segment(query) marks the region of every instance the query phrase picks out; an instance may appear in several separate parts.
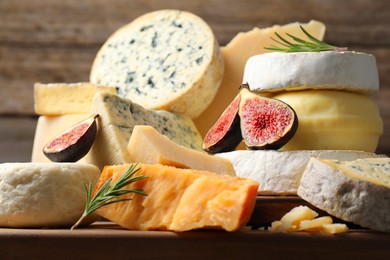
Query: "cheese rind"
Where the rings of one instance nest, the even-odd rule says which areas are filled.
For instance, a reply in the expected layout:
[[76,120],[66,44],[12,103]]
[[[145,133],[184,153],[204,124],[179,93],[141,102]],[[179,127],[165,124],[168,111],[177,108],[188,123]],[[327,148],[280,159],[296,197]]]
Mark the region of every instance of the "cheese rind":
[[368,95],[375,93],[379,90],[379,80],[378,71],[374,55],[357,52],[323,51],[325,52],[307,52],[285,53],[277,52],[258,55],[249,58],[246,64],[243,79],[243,83],[248,83],[251,91],[267,92],[286,91],[308,89],[323,89],[342,90],[360,93]]
[[176,10],[160,10],[143,15],[119,29],[109,37],[98,53],[93,63],[90,76],[90,81],[96,83],[114,85],[118,87],[118,95],[130,99],[148,109],[161,109],[186,115],[192,118],[198,117],[210,103],[218,90],[223,74],[223,61],[218,42],[211,29],[202,19],[195,15],[187,12]]
[[369,97],[355,93],[332,90],[305,90],[280,93],[272,96],[290,105],[295,111],[299,119],[299,123],[297,131],[293,137],[281,150],[360,150],[368,152],[375,152],[379,139],[383,132],[383,123],[378,106]]
[[235,176],[233,168],[229,160],[219,157],[213,156],[201,151],[197,151],[177,144],[164,135],[160,134],[157,130],[150,126],[144,125],[136,125],[133,129],[127,148],[130,157],[133,162],[137,162],[151,164],[159,164],[178,167],[179,168],[184,168],[210,171],[218,174]]
[[322,210],[345,221],[351,222],[374,230],[390,232],[390,158],[373,158],[363,159],[347,162],[327,160],[320,160],[315,158],[311,158],[303,174],[300,185],[298,189],[298,195],[313,205]]
[[300,24],[312,35],[318,39],[322,40],[325,33],[325,25],[318,21],[313,20],[307,23],[300,23],[296,22],[284,25],[275,25],[271,27],[259,29],[255,28],[247,32],[240,32],[225,46],[221,48],[224,62],[224,70],[223,79],[219,89],[215,97],[203,113],[198,117],[194,121],[202,136],[204,137],[208,131],[229,104],[239,92],[239,88],[242,82],[245,64],[249,57],[263,53],[270,52],[264,48],[274,43],[271,37],[274,37],[276,32],[282,35],[289,33],[298,37],[306,37],[300,28]]
[[[138,164],[139,169],[134,176],[146,176],[146,178],[126,186],[126,188],[137,188],[143,190],[148,196],[134,195],[125,195],[131,197],[132,201],[111,204],[99,209],[96,213],[124,227],[135,230],[161,230],[184,231],[201,228],[220,228],[230,231],[235,231],[249,221],[256,199],[256,193],[258,184],[254,181],[225,175],[221,176],[210,172],[187,169],[181,169],[168,166],[158,165]],[[118,165],[105,167],[95,188],[95,193],[109,177],[114,181],[118,178],[128,169],[130,165]]]
[[85,82],[79,83],[52,83],[48,84],[36,83],[34,85],[34,103],[35,113],[39,115],[54,115],[77,114],[82,114],[91,113],[91,106],[94,95],[99,91],[105,91],[113,94],[117,93],[115,87],[97,85]]
[[355,160],[360,158],[383,157],[386,155],[379,155],[372,153],[357,151],[331,150],[311,150],[289,151],[277,151],[269,150],[265,151],[255,150],[239,150],[230,152],[222,153],[216,155],[230,160],[237,176],[253,179],[260,183],[259,190],[259,194],[285,194],[296,195],[302,175],[310,158],[313,157],[324,159],[338,159],[346,161]]
[[84,210],[86,200],[84,183],[94,185],[98,179],[101,171],[95,166],[87,164],[61,163],[5,163],[0,165],[0,226],[5,227],[45,227],[68,226],[73,225],[82,214]]

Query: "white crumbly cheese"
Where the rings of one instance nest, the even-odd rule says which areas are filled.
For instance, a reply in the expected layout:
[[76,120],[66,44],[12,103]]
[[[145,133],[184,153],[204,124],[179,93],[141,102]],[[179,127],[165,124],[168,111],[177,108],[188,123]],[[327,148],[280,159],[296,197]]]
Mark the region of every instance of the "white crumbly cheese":
[[78,83],[51,83],[47,84],[37,83],[34,84],[34,103],[35,113],[39,115],[54,115],[77,114],[90,113],[92,100],[95,94],[99,91],[105,91],[113,94],[117,93],[115,87],[97,85],[86,82],[82,82]]
[[[153,127],[161,134],[166,136],[176,143],[189,148],[201,151],[202,139],[193,122],[189,117],[161,110],[148,110],[128,99],[107,93],[100,92],[96,94],[93,101],[92,109],[93,113],[99,114],[98,123],[98,132],[94,143],[89,153],[85,159],[89,162],[101,167],[105,165],[128,163],[132,161],[126,149],[135,125],[148,125]],[[142,147],[137,148],[142,150]]]
[[94,185],[97,181],[101,172],[97,167],[87,164],[61,163],[4,163],[0,165],[0,227],[41,227],[70,226],[75,223],[82,214],[84,210],[86,199],[85,189],[83,183]]
[[322,210],[345,221],[351,222],[374,230],[390,232],[390,158],[375,158],[361,159],[349,162],[325,160],[320,160],[313,157],[309,162],[303,174],[298,191],[298,195],[313,205]]
[[324,52],[309,52],[287,53],[276,52],[253,56],[249,58],[246,64],[243,79],[243,83],[249,83],[251,91],[271,92],[287,90],[314,89],[324,89],[343,90],[367,94],[373,94],[379,90],[379,80],[378,71],[374,55],[357,52],[346,52],[326,51]]
[[259,194],[283,194],[296,195],[300,182],[301,177],[310,158],[313,157],[324,159],[338,159],[346,161],[354,160],[360,158],[378,157],[383,155],[358,151],[330,150],[308,150],[294,151],[252,150],[239,150],[235,151],[217,154],[217,155],[230,160],[237,176],[254,179],[259,183]]
[[142,16],[119,29],[107,40],[98,53],[93,63],[89,80],[94,83],[113,85],[117,87],[119,96],[128,98],[148,109],[162,109],[187,115],[192,118],[197,117],[211,102],[218,90],[223,74],[223,62],[218,43],[209,26],[200,18],[190,13],[176,10],[160,10]]

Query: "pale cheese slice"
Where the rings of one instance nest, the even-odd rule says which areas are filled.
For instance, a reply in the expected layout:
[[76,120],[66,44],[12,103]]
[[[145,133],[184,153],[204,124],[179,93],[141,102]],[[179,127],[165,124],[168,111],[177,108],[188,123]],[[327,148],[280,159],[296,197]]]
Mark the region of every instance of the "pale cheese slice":
[[223,175],[227,175],[236,176],[230,161],[221,157],[213,156],[201,151],[197,151],[177,144],[164,135],[160,134],[157,130],[150,126],[144,125],[136,125],[134,128],[128,144],[127,149],[129,156],[133,162],[137,162],[151,164],[159,164],[177,167],[179,168],[203,170],[209,171]]
[[250,90],[261,92],[270,92],[293,91],[305,89],[321,89],[342,90],[360,93],[368,95],[375,93],[379,90],[379,79],[375,56],[359,52],[341,51],[325,51],[323,52],[303,52],[287,53],[277,52],[258,55],[249,58],[246,64],[242,83],[248,83]]
[[305,37],[299,25],[301,25],[312,35],[318,39],[322,40],[325,33],[325,25],[318,21],[313,20],[307,23],[300,23],[296,22],[284,25],[275,25],[271,27],[259,29],[254,27],[251,31],[238,33],[227,45],[221,48],[224,62],[224,70],[223,79],[219,89],[214,99],[204,112],[198,117],[194,121],[201,135],[205,136],[208,131],[221,114],[234,98],[238,94],[239,88],[242,82],[245,64],[250,57],[259,54],[270,52],[264,48],[274,43],[271,37],[275,37],[275,32],[282,34],[289,33],[301,37]]
[[374,158],[360,159],[348,162],[328,160],[320,160],[315,158],[311,158],[303,174],[300,185],[298,189],[298,195],[313,205],[342,220],[354,223],[374,230],[390,232],[390,158]]
[[324,159],[338,159],[346,161],[360,158],[381,157],[386,157],[383,155],[359,151],[335,150],[310,150],[288,151],[279,151],[269,150],[265,151],[255,150],[240,150],[217,154],[217,156],[231,160],[236,175],[241,177],[254,179],[261,184],[259,187],[259,194],[277,194],[296,195],[302,175],[310,158],[313,157]]
[[109,86],[98,85],[86,82],[82,82],[78,83],[51,83],[47,84],[37,83],[34,84],[34,103],[35,113],[39,115],[52,115],[79,114],[91,113],[91,107],[93,98],[96,93],[100,91],[105,91],[113,94],[117,93],[115,87]]

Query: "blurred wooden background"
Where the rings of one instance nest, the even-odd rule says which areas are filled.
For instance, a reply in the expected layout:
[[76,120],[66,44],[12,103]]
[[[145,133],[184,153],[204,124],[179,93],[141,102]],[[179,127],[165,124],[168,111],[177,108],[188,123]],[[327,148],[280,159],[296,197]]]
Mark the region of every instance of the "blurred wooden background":
[[195,0],[191,1],[175,0],[162,1],[158,0],[65,0],[61,1],[49,0],[0,0],[0,162],[30,161],[31,152],[36,121],[33,109],[33,83],[38,81],[43,83],[56,82],[70,82],[87,81],[91,64],[98,49],[113,31],[144,13],[160,9],[180,9],[195,13],[204,19],[214,31],[221,45],[226,45],[239,31],[247,31],[256,26],[260,28],[297,21],[304,22],[314,19],[324,22],[327,26],[326,39],[329,43],[341,46],[347,46],[351,49],[374,54],[378,62],[381,86],[380,93],[373,97],[379,105],[384,122],[384,134],[381,139],[377,152],[390,154],[390,0],[255,0]]

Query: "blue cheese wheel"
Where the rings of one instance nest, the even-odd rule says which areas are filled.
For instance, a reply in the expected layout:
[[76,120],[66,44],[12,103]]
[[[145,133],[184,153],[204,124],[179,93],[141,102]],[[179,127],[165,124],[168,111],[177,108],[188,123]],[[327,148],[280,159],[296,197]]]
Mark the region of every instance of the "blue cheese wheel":
[[223,61],[218,42],[209,26],[200,18],[191,13],[175,10],[161,10],[146,14],[119,29],[111,35],[99,51],[93,63],[90,75],[90,82],[98,84],[106,84],[117,87],[118,96],[128,98],[148,109],[160,109],[182,114],[194,118],[201,114],[210,104],[217,92],[223,76]]

